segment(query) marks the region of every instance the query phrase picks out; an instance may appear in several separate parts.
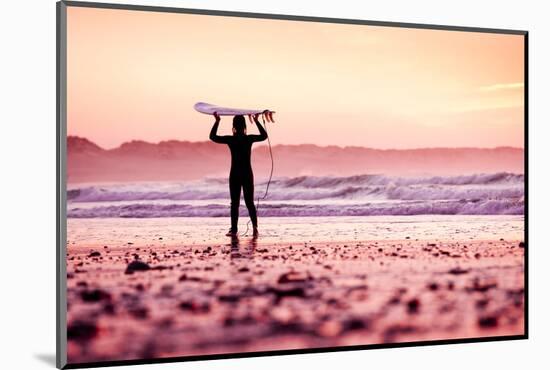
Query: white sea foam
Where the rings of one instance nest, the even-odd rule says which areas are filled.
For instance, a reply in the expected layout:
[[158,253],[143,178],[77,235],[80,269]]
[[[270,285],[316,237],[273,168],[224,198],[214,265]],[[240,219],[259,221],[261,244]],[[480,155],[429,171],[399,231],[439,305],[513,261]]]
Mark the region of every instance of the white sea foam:
[[[524,213],[524,175],[497,173],[466,176],[440,177],[392,177],[380,175],[364,175],[347,177],[307,176],[288,178],[275,178],[271,184],[267,200],[262,202],[260,216],[354,216],[387,215],[450,214],[472,214],[476,215],[505,214],[519,215]],[[228,206],[222,203],[229,198],[227,179],[207,179],[191,182],[117,184],[86,186],[68,190],[69,207],[67,216],[78,218],[105,217],[215,217],[228,215]],[[256,183],[256,196],[263,195],[266,183]]]

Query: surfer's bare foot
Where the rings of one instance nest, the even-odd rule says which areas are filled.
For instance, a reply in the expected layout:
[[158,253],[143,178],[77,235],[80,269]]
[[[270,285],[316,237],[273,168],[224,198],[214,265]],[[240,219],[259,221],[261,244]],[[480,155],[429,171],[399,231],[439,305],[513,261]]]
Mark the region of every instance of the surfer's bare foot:
[[238,232],[235,230],[229,229],[229,231],[224,235],[227,236],[232,237],[237,236]]
[[254,227],[253,230],[253,235],[254,237],[258,237],[259,236],[259,232],[257,227]]

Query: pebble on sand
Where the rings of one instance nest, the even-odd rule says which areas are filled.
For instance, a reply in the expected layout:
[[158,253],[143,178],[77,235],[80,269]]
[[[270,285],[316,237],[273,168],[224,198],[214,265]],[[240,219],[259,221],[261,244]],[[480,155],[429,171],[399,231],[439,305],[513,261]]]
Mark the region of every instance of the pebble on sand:
[[420,305],[420,301],[416,298],[413,298],[407,302],[407,312],[410,314],[414,314],[418,313]]
[[206,313],[210,311],[210,304],[207,302],[200,303],[195,301],[184,301],[179,304],[179,308],[184,311],[188,311],[194,313]]
[[99,289],[94,289],[92,290],[86,290],[81,292],[81,297],[83,301],[91,303],[96,302],[103,301],[103,300],[107,301],[111,300],[111,295],[107,292],[103,290]]
[[130,262],[127,267],[125,271],[125,274],[132,274],[137,271],[145,271],[150,270],[150,266],[146,263],[138,260],[133,260],[135,261]]
[[488,279],[480,280],[477,276],[473,281],[472,285],[466,287],[466,291],[473,292],[471,291],[484,292],[497,287],[497,285],[496,281]]
[[306,294],[305,290],[301,287],[297,287],[289,289],[280,289],[272,287],[268,291],[274,294],[275,296],[275,303],[279,303],[282,299],[286,297],[290,297],[305,298]]
[[344,332],[345,331],[350,331],[366,329],[369,327],[369,322],[359,318],[352,318],[345,320],[342,324]]
[[465,274],[469,272],[469,270],[467,269],[463,269],[459,267],[457,267],[448,271],[449,274],[458,275]]
[[67,336],[68,340],[71,340],[83,342],[88,341],[94,338],[98,333],[98,329],[95,323],[92,322],[76,320],[68,325],[67,330]]
[[483,328],[493,328],[498,326],[498,317],[494,316],[482,316],[484,317],[480,317],[478,321],[478,325]]

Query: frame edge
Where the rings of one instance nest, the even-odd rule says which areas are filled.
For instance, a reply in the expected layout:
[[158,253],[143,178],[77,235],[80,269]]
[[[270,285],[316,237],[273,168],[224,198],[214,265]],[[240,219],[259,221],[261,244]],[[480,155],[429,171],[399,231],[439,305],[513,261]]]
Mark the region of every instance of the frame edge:
[[66,251],[66,128],[66,95],[67,26],[67,4],[63,1],[58,1],[56,5],[56,203],[57,207],[56,212],[56,367],[62,370],[67,364],[67,359],[66,284],[66,265],[65,261]]
[[523,259],[524,277],[524,302],[523,307],[524,321],[524,328],[525,338],[529,340],[529,248],[531,247],[529,243],[529,32],[525,32],[524,38],[523,55],[524,70],[523,81],[524,85],[523,108],[524,112],[523,133],[523,155],[524,165],[523,172],[525,176],[524,183],[524,192],[525,196],[524,211],[524,237],[525,247]]
[[[528,190],[528,86],[528,59],[528,30],[499,29],[464,26],[452,26],[366,20],[278,14],[168,7],[60,0],[56,2],[56,170],[56,285],[56,367],[60,369],[71,368],[80,368],[196,361],[304,354],[340,352],[375,349],[475,343],[529,339],[528,304],[528,250],[530,246],[528,240],[528,208],[529,203]],[[367,345],[273,351],[267,351],[146,359],[122,360],[67,364],[67,317],[66,282],[67,276],[65,259],[67,247],[66,207],[67,161],[66,139],[67,129],[67,7],[75,7],[176,13],[298,21],[363,25],[434,30],[520,35],[524,37],[524,81],[525,85],[524,102],[524,162],[525,184],[525,225],[524,236],[526,245],[524,259],[525,276],[524,334],[509,336],[410,342],[374,345]]]
[[419,29],[451,31],[505,34],[525,35],[528,31],[526,30],[502,29],[489,28],[470,26],[463,26],[441,25],[418,23],[411,23],[395,21],[386,21],[366,20],[346,18],[336,18],[316,16],[307,16],[284,14],[260,13],[241,11],[234,11],[210,9],[185,8],[161,6],[109,3],[65,0],[61,0],[66,6],[77,7],[101,9],[109,9],[158,12],[179,13],[202,15],[266,19],[329,23],[366,25],[384,27],[410,28]]

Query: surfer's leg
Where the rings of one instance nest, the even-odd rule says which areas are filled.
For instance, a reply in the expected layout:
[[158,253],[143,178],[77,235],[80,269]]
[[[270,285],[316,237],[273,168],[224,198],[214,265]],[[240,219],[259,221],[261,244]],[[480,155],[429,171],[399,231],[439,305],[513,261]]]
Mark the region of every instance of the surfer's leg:
[[237,233],[238,228],[238,221],[240,200],[241,190],[241,182],[238,176],[230,176],[229,183],[230,187],[231,207],[231,232]]
[[257,227],[257,213],[256,208],[254,202],[254,181],[252,173],[249,173],[243,180],[243,193],[245,202],[252,224],[255,230]]

